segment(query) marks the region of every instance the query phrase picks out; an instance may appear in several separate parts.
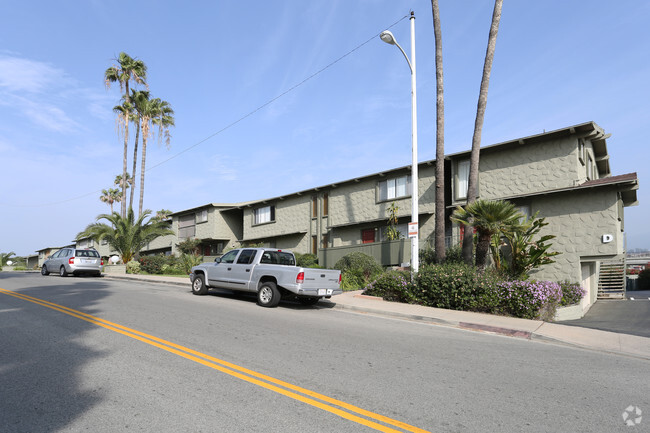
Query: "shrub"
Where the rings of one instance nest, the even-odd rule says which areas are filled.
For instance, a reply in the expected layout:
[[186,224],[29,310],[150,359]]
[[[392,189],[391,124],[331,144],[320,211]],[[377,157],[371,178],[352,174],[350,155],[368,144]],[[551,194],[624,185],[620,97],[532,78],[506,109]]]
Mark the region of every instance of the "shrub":
[[499,307],[500,312],[513,316],[528,319],[539,319],[547,321],[552,320],[562,297],[562,292],[560,284],[554,282],[544,281],[510,281],[506,282],[500,282],[498,286],[501,303]]
[[353,252],[341,258],[333,267],[342,271],[342,277],[341,288],[344,290],[356,290],[361,289],[383,272],[383,267],[372,257],[366,254],[359,252]]
[[141,271],[145,272],[149,274],[162,274],[162,267],[166,261],[164,255],[154,255],[152,256],[146,256],[140,257],[139,262],[141,266]]
[[416,277],[414,291],[414,296],[418,303],[428,306],[450,309],[489,312],[493,312],[498,304],[496,285],[498,280],[495,274],[491,272],[477,272],[476,267],[462,263],[452,263],[437,265],[428,265],[421,267]]
[[309,254],[300,254],[296,253],[296,265],[300,267],[311,268],[321,268],[318,264],[318,259],[317,255],[308,253]]
[[140,262],[134,260],[130,261],[126,264],[126,272],[130,274],[139,274],[141,270],[141,267]]
[[197,256],[190,254],[182,254],[180,257],[180,261],[177,268],[182,274],[189,275],[192,267],[196,266],[202,263],[203,259],[203,256]]
[[449,247],[446,251],[445,263],[464,263],[463,257],[462,254],[462,247],[460,246],[451,246],[453,247]]
[[586,294],[586,290],[577,283],[571,283],[568,281],[564,281],[559,283],[562,291],[562,297],[560,301],[560,306],[566,306],[576,304],[578,304]]
[[24,266],[15,266],[14,269],[14,271],[24,271],[28,269]]
[[437,264],[436,263],[435,250],[432,248],[425,248],[427,249],[423,249],[419,250],[419,258],[420,266]]
[[410,303],[414,302],[415,298],[413,287],[410,281],[410,273],[403,271],[396,271],[392,270],[383,273],[371,283],[365,287],[365,294],[373,296],[378,296],[388,301],[393,301],[397,302]]

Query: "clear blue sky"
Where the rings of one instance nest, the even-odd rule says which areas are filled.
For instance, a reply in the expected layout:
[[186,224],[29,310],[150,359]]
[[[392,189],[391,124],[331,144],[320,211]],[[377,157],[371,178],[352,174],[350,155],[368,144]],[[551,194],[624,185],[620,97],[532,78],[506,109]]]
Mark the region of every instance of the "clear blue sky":
[[[408,19],[400,20],[414,9],[416,21],[420,161],[435,158],[435,83],[433,26],[430,1],[269,1],[213,2],[132,1],[127,4],[96,0],[4,2],[0,22],[0,251],[28,255],[41,248],[67,244],[101,213],[110,211],[99,199],[101,189],[108,188],[121,171],[123,145],[116,132],[112,108],[121,98],[118,85],[106,91],[102,75],[122,50],[147,64],[151,95],[169,101],[177,114],[170,149],[151,143],[147,156],[145,208],[177,211],[212,202],[237,202],[273,197],[410,164],[410,81],[408,67],[398,50],[383,43],[376,35],[397,22],[391,29],[406,51],[410,52]],[[648,166],[650,161],[647,143],[650,64],[650,3],[633,0],[576,2],[553,0],[538,2],[505,0],[490,85],[482,142],[483,146],[593,120],[613,136],[607,141],[613,175],[638,172],[640,206],[625,209],[628,248],[650,247]],[[446,153],[460,152],[470,147],[483,62],[493,5],[492,1],[440,1],[444,51]],[[254,111],[348,53],[344,58],[263,108]]]

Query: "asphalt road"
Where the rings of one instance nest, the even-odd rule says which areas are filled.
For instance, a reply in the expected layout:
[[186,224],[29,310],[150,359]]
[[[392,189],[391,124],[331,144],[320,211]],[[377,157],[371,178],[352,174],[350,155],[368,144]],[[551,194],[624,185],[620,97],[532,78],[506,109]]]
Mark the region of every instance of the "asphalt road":
[[225,294],[196,297],[183,287],[93,278],[68,278],[0,272],[0,432],[352,432],[375,431],[496,432],[596,432],[633,431],[625,426],[622,414],[630,404],[646,412],[637,431],[650,426],[650,362],[639,359],[538,342],[352,313],[326,308],[284,303],[276,309],[258,308],[253,299]]
[[628,297],[633,297],[635,300],[600,300],[595,303],[583,318],[576,320],[560,322],[563,325],[578,326],[583,327],[640,336],[650,338],[650,308],[649,291],[642,292],[627,292]]

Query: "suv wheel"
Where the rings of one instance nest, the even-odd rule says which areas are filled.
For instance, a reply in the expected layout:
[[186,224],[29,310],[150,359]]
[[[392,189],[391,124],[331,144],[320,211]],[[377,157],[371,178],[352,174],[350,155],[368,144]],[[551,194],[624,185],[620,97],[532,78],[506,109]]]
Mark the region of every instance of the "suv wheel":
[[68,272],[66,271],[65,266],[61,266],[60,271],[59,273],[61,277],[66,277],[68,276]]

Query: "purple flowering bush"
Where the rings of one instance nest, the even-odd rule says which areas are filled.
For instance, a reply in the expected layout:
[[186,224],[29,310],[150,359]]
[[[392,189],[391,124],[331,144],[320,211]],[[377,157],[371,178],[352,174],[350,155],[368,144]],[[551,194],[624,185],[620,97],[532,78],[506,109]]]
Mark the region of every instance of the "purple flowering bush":
[[410,273],[402,271],[387,271],[383,273],[371,283],[366,286],[364,293],[368,295],[381,297],[385,300],[406,303],[412,303],[415,301],[414,296],[414,291],[410,279]]
[[576,304],[578,304],[586,294],[586,290],[576,283],[571,283],[568,281],[564,281],[560,283],[562,291],[562,298],[560,302],[560,306],[566,306]]
[[528,319],[539,319],[548,321],[553,319],[558,306],[562,298],[562,289],[559,283],[547,281],[505,281],[498,284],[499,297],[501,301],[499,308],[500,312],[512,316]]

